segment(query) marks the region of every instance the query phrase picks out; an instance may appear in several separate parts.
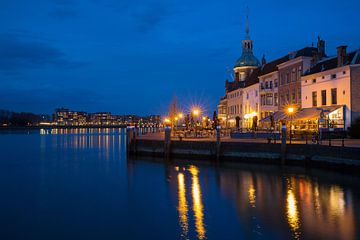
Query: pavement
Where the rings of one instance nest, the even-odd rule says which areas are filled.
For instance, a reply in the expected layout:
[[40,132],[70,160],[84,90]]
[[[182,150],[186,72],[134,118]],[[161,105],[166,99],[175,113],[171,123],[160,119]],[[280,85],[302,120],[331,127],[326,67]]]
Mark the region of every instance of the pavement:
[[[221,137],[221,142],[235,142],[258,143],[268,143],[268,140],[263,138],[246,139],[232,138],[229,136],[225,136]],[[160,132],[156,133],[149,133],[144,135],[138,136],[138,139],[153,140],[164,140],[164,132]],[[187,138],[182,138],[182,141],[216,141],[216,137],[185,137]],[[344,146],[347,147],[355,147],[360,148],[360,139],[344,139]],[[333,146],[342,146],[342,139],[332,139],[330,143],[332,147]],[[306,140],[292,140],[291,144],[306,144]],[[322,145],[329,145],[329,140],[324,140],[319,143]],[[176,136],[172,136],[171,140],[174,141],[180,141],[180,138]],[[276,143],[281,143],[281,140],[276,140]],[[309,140],[307,144],[314,144]],[[290,144],[289,139],[286,144]]]

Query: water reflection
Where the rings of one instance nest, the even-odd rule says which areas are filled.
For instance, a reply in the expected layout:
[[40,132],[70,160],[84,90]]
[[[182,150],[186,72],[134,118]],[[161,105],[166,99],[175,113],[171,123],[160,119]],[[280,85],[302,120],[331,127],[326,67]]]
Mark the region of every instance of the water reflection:
[[[235,171],[220,171],[220,176],[219,187],[223,194],[233,202],[237,208],[240,221],[245,224],[252,236],[257,235],[257,238],[266,238],[266,235],[275,232],[279,232],[278,238],[285,238],[280,233],[288,228],[289,234],[286,238],[301,239],[305,236],[316,239],[354,239],[357,233],[356,225],[355,212],[353,201],[353,195],[351,191],[346,194],[342,186],[318,182],[317,178],[313,178],[300,176],[283,177],[279,170],[258,172],[239,170]],[[243,203],[248,201],[248,205]]]
[[[181,229],[181,239],[189,239],[189,230],[188,203],[192,201],[192,207],[194,223],[195,232],[196,232],[197,239],[206,239],[206,230],[204,222],[204,208],[202,199],[201,186],[199,180],[199,169],[195,166],[191,165],[188,168],[175,166],[175,171],[177,171],[178,189],[178,206],[179,222]],[[187,175],[191,180],[191,195],[186,195],[186,179]]]
[[198,239],[204,239],[206,231],[205,232],[204,220],[203,203],[202,205],[201,193],[198,175],[198,168],[194,166],[190,166],[189,170],[192,175],[192,188],[193,204],[193,208],[195,219],[196,232],[197,232]]
[[287,214],[286,214],[288,222],[294,235],[295,240],[296,239],[299,239],[301,234],[300,230],[299,232],[300,227],[299,212],[298,213],[297,202],[295,196],[292,189],[289,189],[287,192]]
[[189,226],[188,221],[188,206],[186,196],[186,191],[184,179],[184,174],[182,173],[178,173],[178,199],[179,197],[178,208],[180,225],[182,229],[182,238],[186,238],[188,234],[188,230]]

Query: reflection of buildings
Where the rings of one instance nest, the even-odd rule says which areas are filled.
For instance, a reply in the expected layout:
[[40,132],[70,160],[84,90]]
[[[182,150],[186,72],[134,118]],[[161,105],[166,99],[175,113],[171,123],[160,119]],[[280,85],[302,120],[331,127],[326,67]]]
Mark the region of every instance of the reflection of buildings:
[[352,197],[351,193],[346,193],[340,186],[325,184],[321,184],[311,179],[300,177],[285,177],[280,174],[272,172],[253,173],[249,171],[242,171],[236,172],[232,171],[220,171],[219,183],[220,189],[223,193],[235,203],[239,212],[239,217],[244,226],[248,228],[246,232],[251,232],[264,231],[259,233],[263,235],[277,233],[282,234],[286,228],[289,232],[289,236],[280,235],[273,237],[279,239],[287,239],[292,238],[299,239],[303,236],[310,236],[314,239],[354,239],[356,233],[355,222],[355,210],[352,204]]
[[[178,205],[179,223],[181,230],[181,239],[187,239],[191,238],[190,228],[194,227],[197,239],[206,239],[206,227],[204,221],[204,207],[202,197],[201,187],[199,179],[199,169],[193,165],[188,167],[174,167],[174,170],[170,170],[172,174],[176,175],[177,184],[178,192],[177,190]],[[172,187],[176,187],[171,182]],[[194,221],[192,225],[192,220]]]

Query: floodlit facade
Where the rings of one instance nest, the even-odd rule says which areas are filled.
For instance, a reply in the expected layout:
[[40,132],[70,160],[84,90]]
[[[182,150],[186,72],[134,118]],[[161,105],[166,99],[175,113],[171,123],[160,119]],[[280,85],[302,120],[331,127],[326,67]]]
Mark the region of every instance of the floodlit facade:
[[325,59],[316,64],[301,78],[302,98],[302,108],[308,108],[329,109],[329,107],[333,107],[329,110],[324,112],[324,118],[332,125],[331,127],[347,129],[356,118],[360,117],[360,49],[346,54],[346,46],[339,46],[337,56]]

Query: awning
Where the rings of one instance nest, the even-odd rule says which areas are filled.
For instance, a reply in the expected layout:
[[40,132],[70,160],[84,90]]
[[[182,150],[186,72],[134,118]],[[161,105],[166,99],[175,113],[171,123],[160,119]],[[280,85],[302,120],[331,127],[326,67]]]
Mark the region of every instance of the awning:
[[[325,117],[329,115],[332,112],[338,109],[343,107],[343,105],[335,105],[333,106],[329,106],[309,108],[305,108],[301,109],[292,115],[292,116],[283,111],[278,111],[273,114],[274,120],[275,122],[283,120],[291,120],[295,121],[310,120],[315,120],[319,119],[322,112],[323,112],[324,116]],[[271,122],[271,115],[268,116],[260,120],[260,122]]]

